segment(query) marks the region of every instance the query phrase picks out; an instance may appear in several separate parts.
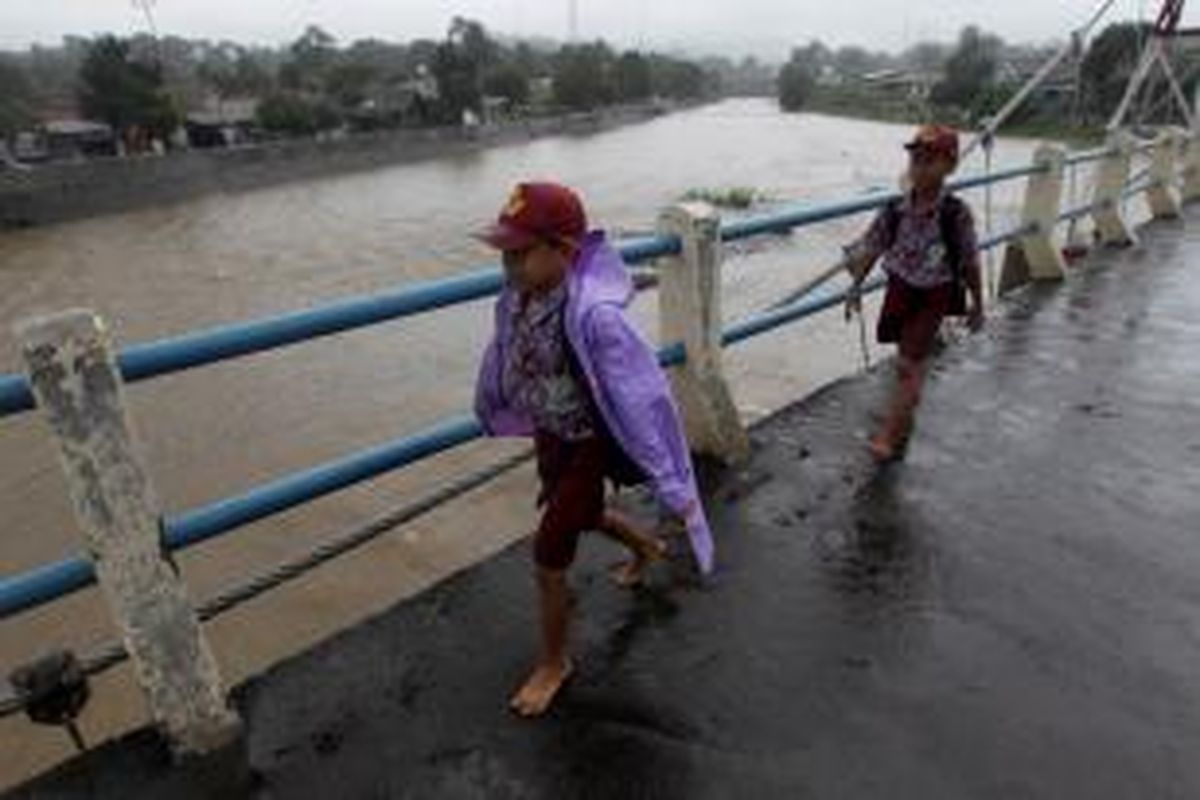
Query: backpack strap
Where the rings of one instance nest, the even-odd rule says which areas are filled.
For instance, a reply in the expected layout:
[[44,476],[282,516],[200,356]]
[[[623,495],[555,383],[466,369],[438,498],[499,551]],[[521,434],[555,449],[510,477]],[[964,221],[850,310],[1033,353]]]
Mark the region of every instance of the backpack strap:
[[961,282],[964,277],[965,269],[963,247],[959,234],[960,230],[958,223],[961,215],[964,211],[964,204],[957,196],[950,194],[943,199],[939,213],[939,224],[942,243],[946,250],[949,266],[956,282]]
[[899,229],[902,219],[901,200],[896,199],[890,201],[883,207],[882,212],[884,216],[885,226],[885,230],[887,234],[887,250],[894,246],[898,237]]
[[961,215],[968,212],[963,201],[953,194],[949,194],[944,197],[939,213],[939,222],[941,238],[952,277],[952,295],[950,308],[948,313],[952,316],[961,316],[966,314],[966,254],[961,239],[959,222]]
[[589,411],[596,434],[605,444],[608,449],[609,462],[606,466],[607,476],[618,491],[624,486],[638,486],[649,480],[647,474],[629,455],[611,432],[596,399],[592,393],[587,375],[567,333],[566,326],[566,314],[564,309],[561,319],[561,329],[560,333],[569,371],[583,397]]

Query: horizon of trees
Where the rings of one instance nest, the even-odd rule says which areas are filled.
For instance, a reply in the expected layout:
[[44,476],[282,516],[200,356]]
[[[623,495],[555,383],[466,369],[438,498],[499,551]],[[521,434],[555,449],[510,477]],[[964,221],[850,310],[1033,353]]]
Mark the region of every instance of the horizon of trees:
[[[973,25],[963,28],[956,43],[921,42],[895,55],[851,46],[832,50],[817,39],[795,49],[780,72],[777,95],[781,107],[789,112],[804,109],[821,91],[822,79],[833,73],[837,80],[860,77],[879,70],[904,70],[936,76],[926,101],[925,115],[976,126],[998,110],[1019,89],[1027,75],[1015,67],[1041,66],[1062,44],[1038,46],[1009,44],[998,36]],[[1090,40],[1080,54],[1051,78],[1058,93],[1049,93],[1028,104],[1018,115],[1018,121],[1079,125],[1093,125],[1107,120],[1114,112],[1133,73],[1152,26],[1121,21],[1108,26]],[[1200,75],[1200,58],[1180,49],[1171,58],[1187,97],[1192,97]],[[1140,104],[1136,111],[1152,123],[1171,119],[1171,104],[1164,102],[1165,88],[1159,85],[1156,97]]]
[[257,124],[270,133],[304,135],[340,127],[355,129],[460,123],[466,110],[480,116],[498,104],[513,115],[594,109],[608,105],[662,99],[688,101],[717,95],[725,81],[737,86],[757,81],[763,94],[772,91],[773,71],[751,58],[738,63],[725,59],[694,60],[658,52],[616,48],[603,41],[564,44],[496,36],[477,21],[455,16],[441,40],[421,39],[401,43],[369,38],[343,43],[318,26],[310,26],[293,42],[276,48],[151,35],[66,37],[59,47],[34,46],[19,52],[0,52],[0,139],[33,124],[41,111],[77,112],[120,131],[135,127],[159,135],[192,112],[238,99],[257,100]]

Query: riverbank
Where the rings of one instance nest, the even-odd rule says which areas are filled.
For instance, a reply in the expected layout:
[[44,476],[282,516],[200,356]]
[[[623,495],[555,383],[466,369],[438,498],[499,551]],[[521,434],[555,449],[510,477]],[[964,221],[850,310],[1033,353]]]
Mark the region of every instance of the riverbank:
[[0,230],[45,225],[195,198],[206,194],[244,190],[395,164],[456,155],[494,146],[560,135],[586,135],[642,122],[688,106],[647,104],[503,123],[471,131],[460,128],[431,128],[360,134],[334,140],[291,140],[237,148],[185,151],[162,157],[115,158],[76,163],[52,164],[26,171],[0,170]]
[[[917,125],[929,121],[931,113],[926,104],[877,96],[873,94],[824,89],[816,91],[805,107],[804,111],[861,120]],[[1105,136],[1103,126],[1076,126],[1060,122],[1045,121],[1006,124],[999,134],[1007,137],[1055,140],[1079,149],[1101,145]]]

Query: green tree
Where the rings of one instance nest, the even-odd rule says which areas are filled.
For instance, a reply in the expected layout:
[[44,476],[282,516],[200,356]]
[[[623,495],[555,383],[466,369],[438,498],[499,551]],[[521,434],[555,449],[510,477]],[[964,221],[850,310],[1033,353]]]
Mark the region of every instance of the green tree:
[[0,57],[0,143],[26,127],[33,122],[33,92],[25,70],[9,57]]
[[931,98],[933,103],[944,108],[953,107],[974,117],[985,115],[992,100],[1004,42],[998,37],[982,32],[978,27],[969,26],[962,31],[957,47],[945,63],[945,78],[934,87]]
[[670,57],[656,56],[651,61],[652,90],[655,95],[678,100],[692,100],[701,98],[710,92],[710,81],[714,80],[702,67],[692,62]]
[[260,57],[253,53],[244,50],[239,53],[234,69],[232,87],[237,92],[235,96],[252,97],[260,97],[266,94],[272,87],[272,77],[269,68]]
[[340,109],[350,110],[360,107],[369,97],[371,88],[378,78],[378,72],[376,68],[368,64],[345,61],[329,69],[325,76],[323,87],[323,95]]
[[456,123],[468,109],[478,113],[482,111],[483,80],[486,72],[496,59],[500,48],[490,39],[483,24],[456,16],[450,26],[446,40],[439,44],[433,58],[432,70],[438,85],[443,121]]
[[899,58],[900,66],[921,72],[930,73],[941,70],[950,56],[952,49],[944,44],[936,42],[920,42],[907,49]]
[[791,58],[780,72],[778,83],[778,95],[781,108],[788,112],[800,111],[807,104],[816,86],[816,69],[805,50],[796,49]]
[[623,102],[636,102],[646,100],[651,96],[653,89],[651,65],[648,59],[640,53],[635,51],[628,51],[622,54],[616,65],[616,89],[619,99]]
[[571,109],[588,110],[611,104],[617,99],[616,61],[612,50],[603,42],[563,46],[554,59],[553,83],[555,100],[560,105]]
[[860,77],[878,68],[879,58],[864,48],[855,46],[847,46],[839,49],[832,55],[832,64],[841,75],[845,76]]
[[335,38],[318,26],[309,26],[300,37],[289,47],[289,57],[280,70],[280,81],[284,88],[292,90],[318,94],[323,90],[328,73],[336,64],[338,55]]
[[255,55],[238,45],[230,43],[224,43],[217,47],[209,49],[205,52],[195,70],[198,80],[222,101],[238,97],[261,97],[271,89],[271,77],[267,67]]
[[316,100],[295,92],[282,91],[270,94],[260,102],[257,113],[258,121],[264,130],[291,136],[311,135],[337,126],[341,121],[338,112],[324,101]]
[[129,43],[112,36],[104,36],[94,41],[81,67],[78,99],[84,115],[107,123],[121,135],[136,125],[156,136],[165,139],[178,126],[179,116],[164,86],[160,66],[131,59]]
[[524,105],[528,102],[530,94],[530,85],[528,75],[515,63],[507,63],[493,69],[484,80],[484,91],[488,96],[505,98],[513,105],[519,106]]
[[237,95],[236,74],[237,57],[236,46],[230,45],[223,45],[206,51],[195,69],[196,76],[202,85],[222,100],[228,99]]
[[552,68],[550,55],[543,49],[536,48],[527,42],[521,42],[512,50],[511,61],[530,79],[549,76],[552,72]]
[[1091,42],[1081,67],[1081,78],[1084,108],[1086,114],[1093,119],[1107,119],[1115,112],[1136,67],[1146,37],[1150,35],[1150,26],[1138,23],[1117,23],[1107,27]]

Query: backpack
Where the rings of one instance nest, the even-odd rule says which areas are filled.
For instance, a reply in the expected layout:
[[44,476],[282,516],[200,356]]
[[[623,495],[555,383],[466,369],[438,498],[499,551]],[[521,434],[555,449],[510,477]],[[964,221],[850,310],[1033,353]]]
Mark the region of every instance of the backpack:
[[[967,256],[958,235],[957,217],[960,213],[967,213],[964,202],[954,195],[946,195],[941,202],[939,209],[939,227],[941,241],[946,250],[946,257],[952,276],[950,305],[947,313],[951,316],[965,316],[967,310],[966,298],[965,261]],[[900,200],[892,200],[883,209],[889,248],[893,246],[897,238],[902,216]]]
[[565,314],[563,314],[563,329],[562,334],[569,370],[576,383],[583,395],[591,416],[596,435],[605,445],[608,452],[606,474],[617,488],[638,486],[647,482],[648,477],[644,470],[632,459],[612,433],[590,389],[590,383],[565,329]]

